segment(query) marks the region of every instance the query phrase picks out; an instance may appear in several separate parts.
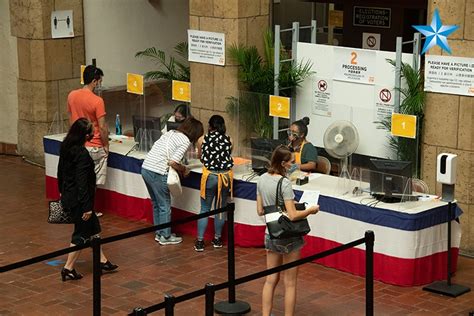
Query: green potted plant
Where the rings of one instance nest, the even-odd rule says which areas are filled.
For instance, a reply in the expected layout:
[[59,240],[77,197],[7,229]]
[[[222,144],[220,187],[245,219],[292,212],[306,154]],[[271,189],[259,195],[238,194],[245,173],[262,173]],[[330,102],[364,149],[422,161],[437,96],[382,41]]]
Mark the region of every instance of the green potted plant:
[[[413,176],[420,178],[420,160],[421,144],[420,140],[422,129],[424,115],[425,97],[423,75],[422,70],[416,70],[408,64],[402,62],[401,67],[401,78],[406,83],[405,87],[399,88],[402,100],[399,109],[399,113],[403,114],[414,115],[417,117],[417,129],[416,138],[412,139],[403,137],[389,136],[389,141],[388,145],[399,160],[412,161],[413,165]],[[384,130],[391,131],[391,116],[388,116],[381,121],[377,122]],[[395,61],[388,59],[386,60],[395,67]]]
[[[251,136],[266,138],[272,138],[272,120],[269,115],[268,95],[274,94],[274,46],[273,36],[271,32],[267,31],[264,35],[264,56],[262,57],[255,46],[246,47],[233,44],[229,47],[228,52],[230,57],[238,62],[239,66],[238,77],[244,88],[240,93],[238,97],[234,96],[228,97],[227,111],[231,116],[235,117],[239,116],[239,121],[247,123],[251,130],[244,131]],[[293,89],[297,86],[307,77],[313,73],[311,70],[311,63],[309,62],[296,64],[297,63],[285,62],[280,64],[280,73],[278,79],[280,90],[280,95],[285,96],[291,96]],[[290,59],[290,53],[281,48],[281,60]]]

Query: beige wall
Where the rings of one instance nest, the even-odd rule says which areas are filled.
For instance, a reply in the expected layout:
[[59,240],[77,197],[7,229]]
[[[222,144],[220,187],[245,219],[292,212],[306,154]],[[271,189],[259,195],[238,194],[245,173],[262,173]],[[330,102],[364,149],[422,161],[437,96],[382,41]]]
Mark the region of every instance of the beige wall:
[[[428,93],[427,98],[422,154],[422,165],[423,179],[428,182],[432,192],[441,195],[441,185],[436,183],[436,158],[438,154],[445,152],[458,154],[458,165],[455,197],[464,212],[460,219],[462,230],[461,248],[463,252],[474,255],[474,98],[446,94]],[[428,21],[431,21],[434,10],[438,7],[443,24],[448,25],[456,24],[461,27],[449,36],[449,44],[452,50],[452,56],[467,57],[474,58],[474,0],[429,0]],[[431,49],[429,53],[435,55],[449,55],[445,52],[441,52],[439,46]]]
[[17,90],[18,67],[16,38],[11,36],[9,2],[2,0],[0,3],[0,85],[2,89],[0,96],[0,143],[17,144],[18,101]]
[[136,52],[153,46],[166,52],[168,57],[170,52],[173,53],[173,47],[178,43],[187,40],[187,33],[189,17],[189,4],[188,0],[95,0],[84,0],[84,21],[86,62],[90,64],[93,57],[97,59],[97,65],[105,71],[104,85],[109,86],[124,85],[126,72],[141,74],[151,70],[156,70],[156,66],[151,62],[144,59],[138,59],[134,57]]

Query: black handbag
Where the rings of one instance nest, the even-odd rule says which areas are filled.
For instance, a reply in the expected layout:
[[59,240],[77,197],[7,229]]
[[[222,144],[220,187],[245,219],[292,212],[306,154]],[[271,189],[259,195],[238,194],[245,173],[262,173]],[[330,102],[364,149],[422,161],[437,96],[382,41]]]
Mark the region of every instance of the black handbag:
[[[295,221],[291,221],[286,214],[281,186],[283,181],[283,176],[279,181],[277,185],[275,200],[275,205],[267,206],[264,207],[264,211],[265,219],[269,234],[271,239],[284,239],[303,236],[310,232],[310,227],[307,218]],[[282,201],[280,204],[280,196]]]
[[64,209],[60,200],[49,201],[49,208],[48,223],[55,224],[70,224],[74,223],[73,216],[72,212],[70,210]]

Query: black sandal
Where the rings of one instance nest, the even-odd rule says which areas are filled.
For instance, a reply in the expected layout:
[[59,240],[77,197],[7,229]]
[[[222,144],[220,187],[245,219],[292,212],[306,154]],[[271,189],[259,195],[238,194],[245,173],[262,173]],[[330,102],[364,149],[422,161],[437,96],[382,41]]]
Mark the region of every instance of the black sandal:
[[111,262],[107,260],[105,263],[101,263],[101,269],[105,271],[112,271],[117,269],[118,267],[119,266],[111,263]]
[[64,267],[61,271],[61,278],[63,282],[69,279],[72,280],[76,280],[81,279],[84,277],[79,273],[77,273],[75,269],[69,270],[65,268]]

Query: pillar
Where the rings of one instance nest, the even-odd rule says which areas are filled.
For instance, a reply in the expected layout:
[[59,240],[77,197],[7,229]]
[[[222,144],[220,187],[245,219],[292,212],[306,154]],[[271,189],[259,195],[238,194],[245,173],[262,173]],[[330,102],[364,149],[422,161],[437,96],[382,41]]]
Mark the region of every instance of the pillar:
[[[18,70],[18,152],[34,162],[44,163],[43,140],[44,135],[57,133],[67,120],[66,107],[66,101],[69,91],[80,86],[80,65],[85,63],[83,21],[83,0],[10,0],[11,35],[17,38]],[[76,37],[61,39],[51,39],[51,13],[58,10],[73,10],[74,33]]]

